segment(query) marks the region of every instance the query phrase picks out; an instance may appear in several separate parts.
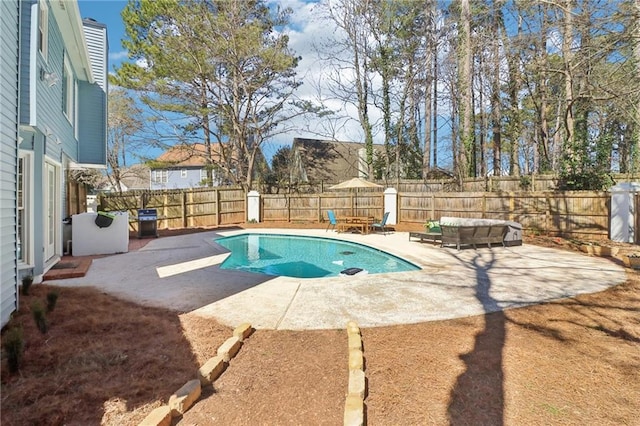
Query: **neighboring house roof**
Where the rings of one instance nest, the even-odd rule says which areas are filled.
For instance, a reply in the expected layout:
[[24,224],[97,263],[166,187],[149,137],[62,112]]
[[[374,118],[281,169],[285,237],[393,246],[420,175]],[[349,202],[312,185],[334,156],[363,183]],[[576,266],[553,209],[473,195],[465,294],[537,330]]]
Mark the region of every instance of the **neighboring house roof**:
[[126,172],[122,178],[122,183],[127,186],[128,190],[146,190],[150,189],[150,169],[144,165],[138,164],[130,167]]
[[[292,182],[337,182],[356,177],[366,178],[366,166],[365,143],[322,140],[316,139],[294,138],[292,149],[293,159]],[[381,150],[382,146],[374,146],[374,150]]]
[[[184,145],[177,145],[172,147],[157,158],[155,164],[151,165],[151,169],[166,168],[193,167],[204,166],[207,164],[206,159],[206,148],[205,144],[199,143],[194,144]],[[211,148],[214,162],[220,157],[218,153],[219,148],[219,144],[212,144]]]
[[[121,176],[122,191],[135,190],[146,190],[150,189],[150,169],[144,165],[138,164],[125,169],[120,170]],[[98,189],[107,191],[114,190],[108,178],[105,176],[95,185]]]

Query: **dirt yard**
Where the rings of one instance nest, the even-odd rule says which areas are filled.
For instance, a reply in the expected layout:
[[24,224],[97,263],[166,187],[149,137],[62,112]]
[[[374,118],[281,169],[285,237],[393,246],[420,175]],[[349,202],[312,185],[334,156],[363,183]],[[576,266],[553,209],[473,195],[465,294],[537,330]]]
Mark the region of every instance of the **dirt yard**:
[[[604,292],[494,314],[421,324],[362,329],[368,392],[365,402],[367,425],[501,425],[640,425],[640,275],[629,268],[627,282]],[[2,362],[1,425],[135,425],[187,381],[195,378],[195,370],[216,352],[217,347],[231,335],[231,329],[195,315],[135,305],[87,288],[76,289],[34,284],[30,295],[22,297],[20,309],[9,326],[22,326],[25,344],[24,355],[19,373],[9,374],[4,353]],[[302,424],[309,425],[341,425],[347,381],[347,338],[345,330],[317,331],[256,331],[212,387],[205,388],[199,402],[174,424],[186,425]],[[34,299],[46,300],[47,293],[55,290],[60,294],[55,309],[47,315],[49,331],[43,335],[36,327],[30,311]],[[579,244],[558,238],[528,237],[524,241],[574,251]]]

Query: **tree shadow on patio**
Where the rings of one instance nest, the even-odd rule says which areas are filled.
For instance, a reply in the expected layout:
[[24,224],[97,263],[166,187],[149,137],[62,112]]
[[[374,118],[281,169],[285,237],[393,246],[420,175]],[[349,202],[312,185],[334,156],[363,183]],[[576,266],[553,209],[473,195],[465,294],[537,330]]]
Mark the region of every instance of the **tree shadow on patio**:
[[476,272],[476,279],[475,296],[482,304],[486,312],[484,329],[475,336],[474,348],[469,352],[460,356],[466,366],[466,370],[457,379],[451,394],[448,410],[448,416],[451,425],[469,424],[480,425],[503,425],[504,395],[504,375],[502,365],[503,361],[502,352],[505,344],[506,330],[506,318],[495,299],[490,296],[491,283],[488,273],[496,261],[495,257],[492,252],[492,259],[483,263],[479,255],[472,260],[471,265]]

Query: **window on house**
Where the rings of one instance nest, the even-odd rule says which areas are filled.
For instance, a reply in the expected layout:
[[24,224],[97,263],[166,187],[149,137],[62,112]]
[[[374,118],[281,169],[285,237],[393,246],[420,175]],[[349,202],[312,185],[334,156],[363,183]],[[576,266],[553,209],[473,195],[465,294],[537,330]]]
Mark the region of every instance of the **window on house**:
[[48,44],[48,7],[45,1],[41,0],[38,4],[39,11],[38,24],[38,49],[46,61],[47,58]]
[[154,169],[152,178],[155,183],[168,183],[168,170],[155,170]]
[[28,248],[29,240],[28,229],[29,207],[29,184],[30,174],[28,157],[21,155],[18,159],[18,179],[17,204],[18,208],[17,223],[17,254],[18,262],[24,263],[28,263]]
[[206,182],[208,178],[207,174],[207,170],[205,169],[201,169],[200,172],[200,182]]
[[185,169],[181,169],[181,178],[187,178],[187,170]]
[[65,57],[63,69],[62,84],[62,107],[63,113],[71,123],[74,116],[73,110],[74,90],[74,82],[73,75],[66,56]]

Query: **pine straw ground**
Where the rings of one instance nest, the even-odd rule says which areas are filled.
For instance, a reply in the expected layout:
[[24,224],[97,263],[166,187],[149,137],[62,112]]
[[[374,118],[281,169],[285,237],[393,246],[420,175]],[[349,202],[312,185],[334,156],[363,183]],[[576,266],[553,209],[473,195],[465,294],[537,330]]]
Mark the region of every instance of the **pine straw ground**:
[[[362,329],[367,384],[366,415],[369,425],[451,424],[456,425],[638,425],[640,416],[640,276],[629,268],[627,282],[603,292],[489,315],[411,325]],[[232,329],[196,315],[134,305],[89,288],[57,288],[47,285],[34,285],[29,296],[21,297],[21,307],[9,326],[22,325],[25,338],[24,358],[19,373],[9,375],[5,359],[2,364],[1,421],[4,426],[32,424],[45,425],[135,425],[187,381],[195,377],[195,371],[231,334]],[[205,388],[200,401],[175,423],[183,425],[304,424],[341,424],[347,381],[347,339],[345,330],[303,331],[259,331],[251,336],[213,387]],[[34,298],[43,300],[52,288],[60,293],[55,310],[48,315],[50,330],[44,335],[37,331],[29,309]],[[528,237],[525,242],[575,250],[576,243],[556,238]]]

